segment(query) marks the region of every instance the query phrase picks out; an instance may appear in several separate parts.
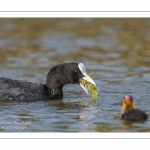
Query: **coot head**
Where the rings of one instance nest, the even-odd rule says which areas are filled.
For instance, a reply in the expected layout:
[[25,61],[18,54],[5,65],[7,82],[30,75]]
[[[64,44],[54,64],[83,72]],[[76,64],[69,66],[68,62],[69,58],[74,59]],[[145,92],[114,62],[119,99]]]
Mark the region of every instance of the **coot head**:
[[54,67],[51,69],[50,70],[47,76],[46,85],[46,86],[48,89],[49,94],[51,98],[62,98],[63,96],[63,94],[62,89],[65,84],[79,84],[88,94],[88,89],[86,87],[80,80],[83,79],[95,85],[96,85],[92,78],[88,76],[86,70],[85,66],[81,63],[64,63],[59,65],[58,65]]
[[125,111],[131,108],[134,108],[135,106],[135,104],[134,104],[132,96],[130,94],[126,94],[128,95],[125,95],[123,100],[122,111]]

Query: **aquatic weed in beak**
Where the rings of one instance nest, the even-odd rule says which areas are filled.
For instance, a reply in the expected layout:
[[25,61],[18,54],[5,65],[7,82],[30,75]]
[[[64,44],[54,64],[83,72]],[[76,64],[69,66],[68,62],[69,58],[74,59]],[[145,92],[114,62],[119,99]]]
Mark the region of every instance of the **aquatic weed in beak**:
[[[87,86],[88,90],[92,93],[92,99],[97,100],[98,98],[98,92],[99,88],[93,84],[83,79],[80,80],[80,81],[83,85]],[[91,76],[93,72],[88,75]]]

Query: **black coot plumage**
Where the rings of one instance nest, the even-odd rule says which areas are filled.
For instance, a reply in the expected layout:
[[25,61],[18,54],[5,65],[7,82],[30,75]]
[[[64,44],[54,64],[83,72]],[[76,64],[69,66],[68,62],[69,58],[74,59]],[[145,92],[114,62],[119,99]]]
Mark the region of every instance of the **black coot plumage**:
[[147,120],[148,117],[146,113],[141,110],[136,108],[135,103],[134,105],[132,96],[128,94],[128,95],[125,96],[123,101],[122,110],[121,119],[126,120],[134,121]]
[[46,84],[38,83],[34,83],[25,81],[8,79],[9,78],[0,78],[0,100],[36,100],[55,99],[62,99],[63,97],[63,92],[62,90],[64,85],[69,84],[80,84],[81,87],[87,92],[88,92],[86,87],[80,81],[82,78],[95,85],[95,82],[87,75],[85,66],[81,63],[63,63],[52,68],[48,73],[46,81]]

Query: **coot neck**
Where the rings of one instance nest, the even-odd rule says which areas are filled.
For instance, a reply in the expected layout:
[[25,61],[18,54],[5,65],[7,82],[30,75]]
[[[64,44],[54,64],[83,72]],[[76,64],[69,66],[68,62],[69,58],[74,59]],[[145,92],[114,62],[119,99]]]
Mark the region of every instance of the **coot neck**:
[[63,94],[62,87],[57,88],[53,89],[55,88],[50,88],[46,86],[45,85],[47,93],[47,94],[50,99],[59,99],[63,98]]

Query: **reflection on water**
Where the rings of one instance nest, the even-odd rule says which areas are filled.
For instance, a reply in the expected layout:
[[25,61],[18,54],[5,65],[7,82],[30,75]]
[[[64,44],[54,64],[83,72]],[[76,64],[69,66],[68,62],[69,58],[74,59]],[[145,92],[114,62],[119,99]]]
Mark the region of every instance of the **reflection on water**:
[[47,73],[51,67],[60,63],[69,62],[81,62],[85,64],[88,73],[93,72],[92,77],[100,88],[99,94],[99,98],[96,102],[91,99],[91,95],[86,94],[78,85],[66,85],[64,88],[64,100],[38,101],[20,101],[0,101],[0,109],[1,113],[0,122],[0,131],[13,132],[34,132],[38,131],[49,132],[135,132],[150,132],[149,121],[145,122],[135,123],[124,122],[119,118],[121,109],[122,99],[127,92],[132,95],[136,104],[149,115],[150,97],[149,89],[150,73],[150,55],[149,51],[150,31],[150,19],[143,18],[141,19],[119,19],[109,18],[105,19],[100,18],[94,19],[90,18],[70,19],[61,18],[29,19],[21,19],[9,18],[7,19],[0,19],[0,76],[5,77],[35,82],[40,82],[45,83]]

